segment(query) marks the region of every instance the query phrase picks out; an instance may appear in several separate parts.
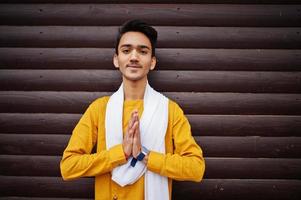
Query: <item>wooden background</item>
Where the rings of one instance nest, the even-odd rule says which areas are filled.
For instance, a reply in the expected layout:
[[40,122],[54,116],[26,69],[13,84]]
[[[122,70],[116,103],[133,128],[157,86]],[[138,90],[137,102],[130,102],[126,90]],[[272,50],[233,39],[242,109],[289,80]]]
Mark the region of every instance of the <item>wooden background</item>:
[[150,73],[150,81],[153,86],[181,105],[191,122],[194,137],[203,149],[207,165],[204,179],[201,183],[183,182],[174,182],[173,199],[178,200],[210,199],[214,200],[237,199],[251,200],[256,199],[301,199],[301,68],[301,5],[299,1],[270,0],[192,0],[188,1],[150,0],[141,1],[135,0],[17,0],[1,1],[0,11],[0,199],[16,199],[20,200],[35,199],[92,199],[94,195],[93,178],[84,178],[77,181],[64,182],[60,176],[59,162],[73,128],[91,101],[116,89],[120,83],[120,73],[113,68],[112,59],[115,35],[118,26],[128,19],[138,18],[145,20],[158,29],[159,37],[157,53],[159,61],[156,71]]

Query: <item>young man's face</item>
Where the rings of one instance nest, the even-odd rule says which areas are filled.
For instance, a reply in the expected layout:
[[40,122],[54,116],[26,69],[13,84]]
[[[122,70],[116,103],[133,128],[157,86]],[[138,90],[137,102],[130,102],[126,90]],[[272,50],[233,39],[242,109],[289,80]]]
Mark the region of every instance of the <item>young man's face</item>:
[[137,32],[127,32],[121,37],[118,48],[118,55],[114,54],[114,63],[115,67],[119,69],[125,79],[133,81],[139,81],[137,80],[147,79],[147,75],[149,71],[154,69],[156,64],[156,58],[152,56],[152,48],[150,40],[143,33]]

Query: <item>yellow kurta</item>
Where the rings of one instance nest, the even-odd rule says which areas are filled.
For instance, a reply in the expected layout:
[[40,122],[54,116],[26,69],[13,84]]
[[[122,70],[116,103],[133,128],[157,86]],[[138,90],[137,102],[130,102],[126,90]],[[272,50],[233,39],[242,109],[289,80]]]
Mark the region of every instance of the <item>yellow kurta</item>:
[[[122,148],[122,144],[117,145],[109,149],[106,149],[105,134],[105,117],[106,107],[109,97],[103,97],[94,101],[85,112],[74,129],[68,145],[65,150],[60,164],[62,176],[64,180],[70,180],[81,177],[95,177],[95,200],[102,200],[114,199],[125,200],[140,200],[144,199],[144,175],[138,181],[131,185],[122,187],[111,180],[111,171],[117,166],[126,163],[126,159]],[[169,192],[171,197],[172,179],[181,180],[200,181],[204,175],[205,165],[201,149],[196,143],[191,134],[190,125],[181,108],[174,102],[169,99],[169,104],[168,125],[165,140],[166,154],[151,151],[149,155],[147,166],[148,169],[163,176],[167,176],[169,181]],[[123,129],[125,133],[132,110],[138,109],[140,118],[143,111],[143,100],[127,100],[124,102],[123,119]],[[91,154],[94,145],[97,145],[97,152]]]

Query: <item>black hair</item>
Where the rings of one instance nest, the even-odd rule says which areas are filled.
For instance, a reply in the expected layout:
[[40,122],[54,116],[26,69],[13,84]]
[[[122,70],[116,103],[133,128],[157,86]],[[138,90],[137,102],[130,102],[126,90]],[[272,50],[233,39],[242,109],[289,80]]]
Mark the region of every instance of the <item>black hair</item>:
[[152,56],[155,56],[155,51],[157,40],[157,32],[154,28],[150,26],[146,23],[140,20],[135,19],[135,20],[126,21],[119,29],[115,45],[115,52],[118,56],[118,46],[120,42],[120,40],[123,35],[124,34],[131,31],[143,33],[150,41],[152,48]]

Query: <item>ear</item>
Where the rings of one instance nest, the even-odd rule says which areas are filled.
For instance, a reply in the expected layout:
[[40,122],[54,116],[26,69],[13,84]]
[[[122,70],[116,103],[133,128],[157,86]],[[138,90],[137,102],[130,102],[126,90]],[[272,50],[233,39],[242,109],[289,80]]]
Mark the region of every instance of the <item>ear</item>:
[[115,68],[119,68],[118,57],[118,56],[115,52],[113,59],[113,63],[115,67]]
[[157,60],[155,56],[153,56],[151,62],[150,70],[154,70],[155,66],[156,66]]

